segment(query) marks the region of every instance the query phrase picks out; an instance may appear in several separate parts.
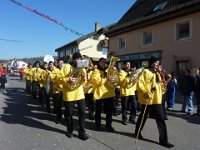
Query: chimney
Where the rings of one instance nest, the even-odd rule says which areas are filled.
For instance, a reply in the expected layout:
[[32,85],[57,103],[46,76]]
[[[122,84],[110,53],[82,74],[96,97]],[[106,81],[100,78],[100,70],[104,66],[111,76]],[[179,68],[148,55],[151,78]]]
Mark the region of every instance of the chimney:
[[101,24],[97,22],[95,22],[95,32],[99,30],[100,28],[101,30]]

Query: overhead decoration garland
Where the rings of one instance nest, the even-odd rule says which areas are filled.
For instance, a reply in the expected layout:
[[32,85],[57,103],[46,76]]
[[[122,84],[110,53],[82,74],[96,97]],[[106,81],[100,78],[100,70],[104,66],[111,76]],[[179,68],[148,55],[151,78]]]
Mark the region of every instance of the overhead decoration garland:
[[56,24],[62,26],[67,32],[67,30],[74,34],[79,35],[77,36],[81,36],[85,35],[81,33],[69,28],[65,26],[61,23],[51,17],[40,12],[34,9],[32,9],[14,0],[9,0],[12,2],[18,5],[19,6],[24,8],[42,17],[55,23]]
[[0,39],[1,41],[14,42],[25,42],[23,41],[15,40],[5,39]]

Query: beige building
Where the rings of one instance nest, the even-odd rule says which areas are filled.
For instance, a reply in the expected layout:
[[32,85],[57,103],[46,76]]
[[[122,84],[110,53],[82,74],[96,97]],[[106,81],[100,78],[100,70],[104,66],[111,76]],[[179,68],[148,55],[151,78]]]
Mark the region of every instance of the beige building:
[[100,27],[102,26],[98,23],[95,23],[95,31],[79,38],[65,45],[60,47],[55,50],[58,54],[58,57],[64,58],[66,62],[70,62],[71,61],[71,57],[73,53],[78,51],[83,55],[85,55],[92,58],[95,62],[96,61],[101,57],[107,57],[108,43],[108,38],[103,34],[106,32],[111,28],[112,28],[114,24],[103,28]]
[[[178,77],[181,77],[185,69],[188,68],[194,69],[200,66],[200,48],[200,28],[199,30],[200,22],[200,0],[137,0],[133,5],[124,15],[118,22],[114,28],[110,31],[105,34],[109,37],[109,51],[114,51],[116,56],[118,56],[121,60],[121,62],[125,61],[130,60],[132,65],[139,67],[141,67],[143,63],[147,64],[151,56],[154,56],[159,58],[163,67],[169,72],[174,71]],[[117,64],[120,68],[121,63]]]

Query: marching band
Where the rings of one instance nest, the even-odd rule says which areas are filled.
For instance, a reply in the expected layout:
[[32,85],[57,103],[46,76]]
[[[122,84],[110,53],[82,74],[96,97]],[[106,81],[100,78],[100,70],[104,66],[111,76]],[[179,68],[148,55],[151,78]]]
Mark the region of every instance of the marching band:
[[[89,58],[89,62],[86,66],[80,63],[83,57],[79,52],[73,54],[71,62],[64,65],[63,60],[59,59],[56,61],[58,65],[54,66],[54,60],[46,60],[41,68],[39,62],[35,62],[34,67],[30,64],[25,68],[26,90],[27,94],[32,94],[34,100],[39,96],[39,102],[45,107],[47,112],[50,112],[50,100],[52,96],[53,102],[54,112],[56,115],[55,123],[60,123],[62,120],[62,106],[64,106],[64,118],[66,122],[67,129],[66,134],[67,137],[72,138],[74,129],[73,116],[73,110],[75,105],[77,105],[79,124],[78,137],[82,140],[86,140],[90,137],[86,134],[85,125],[85,121],[86,115],[85,111],[87,103],[88,113],[89,120],[94,120],[94,126],[97,131],[101,131],[104,127],[108,132],[116,132],[112,125],[112,116],[114,111],[115,95],[115,89],[120,86],[122,124],[126,126],[128,119],[128,114],[130,114],[129,118],[129,122],[136,124],[135,133],[136,139],[143,139],[141,132],[147,119],[148,115],[153,115],[153,117],[157,123],[159,131],[159,140],[160,144],[169,148],[174,146],[168,142],[166,125],[164,119],[162,103],[162,89],[163,87],[161,74],[159,73],[157,68],[160,62],[155,58],[151,58],[149,62],[149,67],[139,68],[137,71],[136,68],[131,70],[131,65],[128,61],[123,63],[122,69],[117,70],[115,64],[120,59],[112,55],[111,57],[109,65],[107,65],[107,59],[102,57],[98,61],[96,66],[91,63],[91,59]],[[141,112],[137,120],[136,117],[137,107],[138,103],[142,105]],[[102,126],[101,121],[102,120],[101,115],[104,111],[106,115],[106,122],[105,126]],[[138,95],[136,97],[136,90]]]

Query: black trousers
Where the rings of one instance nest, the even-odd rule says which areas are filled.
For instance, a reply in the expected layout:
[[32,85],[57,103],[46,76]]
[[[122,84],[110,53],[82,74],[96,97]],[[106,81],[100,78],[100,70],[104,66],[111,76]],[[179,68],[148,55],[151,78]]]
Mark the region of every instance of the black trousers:
[[112,123],[112,114],[114,110],[114,99],[113,97],[111,98],[96,100],[95,116],[95,123],[97,127],[100,127],[101,123],[101,115],[102,109],[103,107],[105,114],[106,112],[106,126],[111,127]]
[[61,92],[53,94],[53,100],[54,110],[58,121],[59,119],[59,122],[62,118],[62,100],[63,102],[62,98],[63,100],[62,93],[63,92]]
[[78,106],[78,110],[79,126],[79,131],[78,129],[79,134],[84,134],[85,132],[85,100],[83,99],[81,100],[68,102],[64,101],[64,105],[65,109],[64,113],[66,122],[67,124],[67,131],[72,133],[74,129],[73,120],[73,110],[74,104],[75,102]]
[[195,93],[196,97],[197,109],[197,113],[200,114],[200,93],[196,92]]
[[31,94],[31,80],[26,80],[26,92],[29,94]]
[[130,105],[130,115],[129,120],[135,120],[136,116],[137,106],[137,101],[135,95],[130,95],[132,96],[127,96],[121,97],[122,113],[122,121],[126,121],[125,122],[127,121],[127,117],[129,105]]
[[39,86],[38,81],[33,81],[32,84],[32,93],[33,99],[36,99],[39,94]]
[[85,100],[88,108],[89,114],[89,115],[93,115],[94,113],[94,106],[93,93],[85,93]]
[[50,112],[50,100],[51,94],[46,92],[46,88],[44,91],[45,91],[45,104],[47,112]]
[[44,87],[40,87],[39,92],[39,102],[42,104],[44,104],[45,96],[45,88]]
[[[145,109],[145,105],[142,105],[141,113],[140,114],[136,124],[135,132],[136,136],[138,134],[140,135],[146,121],[150,112],[151,115],[156,121],[159,133],[159,142],[163,143],[167,143],[168,141],[167,128],[164,120],[163,107],[161,104],[155,104],[153,105],[147,105],[147,107],[146,111],[144,115],[144,119],[142,123],[142,125],[141,123],[142,117]],[[141,126],[140,133],[139,130],[140,124]]]

